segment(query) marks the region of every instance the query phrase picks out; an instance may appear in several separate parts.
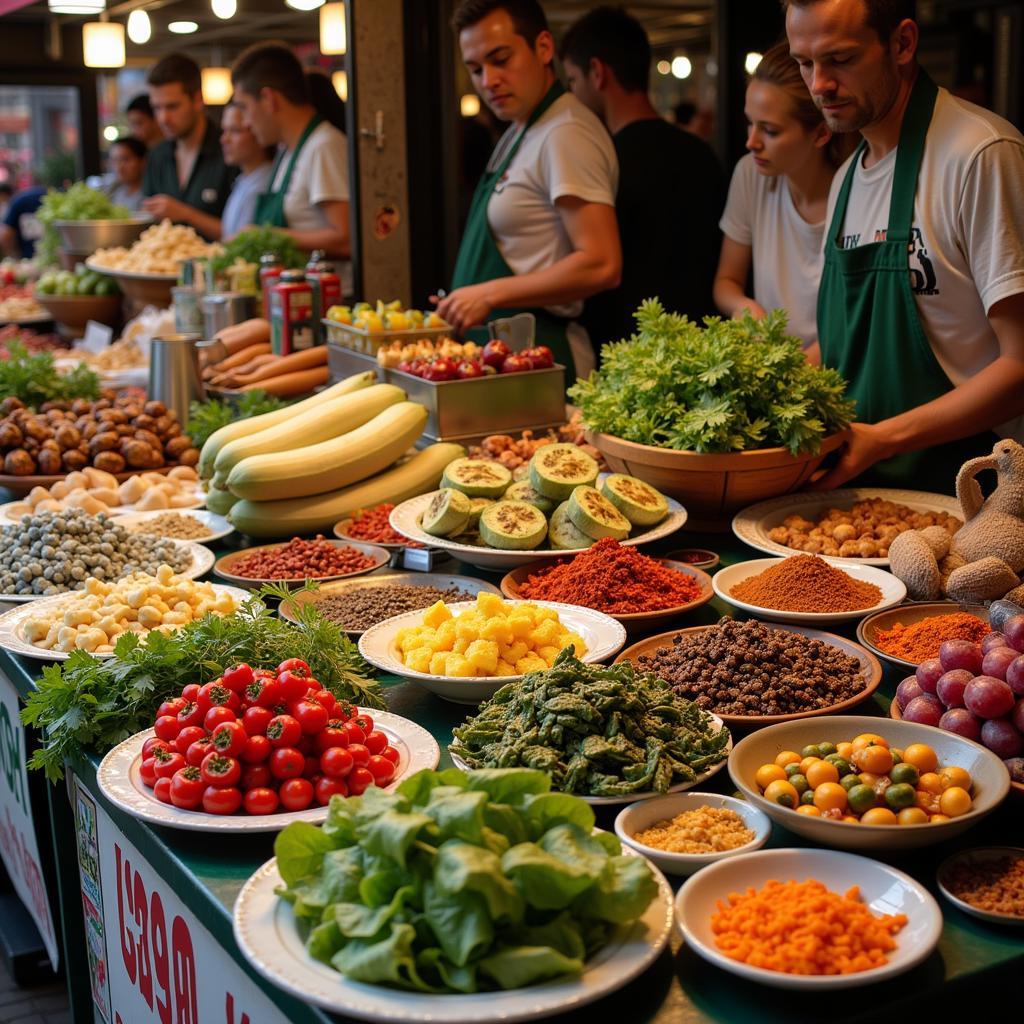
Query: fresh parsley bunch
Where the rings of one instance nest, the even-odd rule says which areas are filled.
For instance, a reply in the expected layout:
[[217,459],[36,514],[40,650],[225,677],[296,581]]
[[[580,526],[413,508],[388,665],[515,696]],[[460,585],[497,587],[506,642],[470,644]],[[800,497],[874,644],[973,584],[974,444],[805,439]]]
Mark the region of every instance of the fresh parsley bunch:
[[794,455],[817,452],[823,438],[849,425],[855,403],[845,398],[846,382],[836,370],[809,365],[803,354],[799,340],[786,334],[786,313],[777,309],[761,320],[708,318],[703,328],[681,315],[665,312],[658,299],[645,300],[636,314],[637,332],[629,339],[603,346],[601,369],[571,388],[568,395],[579,407],[588,428],[641,444],[702,453],[723,453],[784,446]]
[[191,438],[195,447],[201,448],[207,439],[220,428],[234,422],[277,410],[288,403],[259,389],[242,393],[236,402],[224,402],[214,399],[203,402],[191,402],[186,432]]
[[8,348],[9,358],[0,362],[0,398],[15,397],[31,408],[37,409],[46,402],[79,398],[98,399],[101,393],[101,380],[97,373],[82,363],[66,374],[58,373],[52,351],[30,352],[21,342],[11,342]]

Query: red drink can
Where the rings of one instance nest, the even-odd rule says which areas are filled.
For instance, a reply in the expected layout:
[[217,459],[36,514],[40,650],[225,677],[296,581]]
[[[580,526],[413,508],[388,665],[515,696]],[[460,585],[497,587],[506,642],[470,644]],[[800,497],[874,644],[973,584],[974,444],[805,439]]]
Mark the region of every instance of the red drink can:
[[273,352],[280,355],[311,348],[314,344],[313,290],[301,270],[282,271],[280,279],[271,289],[270,300],[271,343]]
[[313,290],[313,302],[314,334],[317,344],[324,344],[326,340],[326,329],[322,321],[331,306],[340,303],[342,295],[341,280],[338,274],[334,272],[330,263],[324,260],[322,251],[314,251],[305,271],[306,278]]
[[283,270],[283,265],[274,253],[265,253],[260,259],[259,281],[262,299],[262,316],[266,319],[270,320],[270,290],[278,281]]

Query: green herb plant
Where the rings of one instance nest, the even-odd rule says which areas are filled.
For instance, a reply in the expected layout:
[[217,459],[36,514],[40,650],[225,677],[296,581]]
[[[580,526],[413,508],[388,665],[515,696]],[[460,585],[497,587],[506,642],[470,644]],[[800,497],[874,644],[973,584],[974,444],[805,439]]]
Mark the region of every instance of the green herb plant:
[[237,402],[223,402],[213,399],[203,402],[191,402],[189,410],[189,417],[186,432],[192,439],[195,447],[201,448],[207,439],[217,430],[233,422],[275,411],[288,403],[259,389],[248,392],[243,392]]
[[237,261],[258,264],[262,255],[269,252],[274,253],[281,261],[285,268],[300,268],[305,265],[306,259],[293,240],[281,231],[266,227],[257,227],[241,231],[222,247],[222,251],[211,259],[210,264],[214,272],[221,273]]
[[50,189],[41,201],[37,216],[44,228],[43,236],[36,245],[37,262],[43,267],[57,263],[60,240],[59,234],[53,223],[58,220],[130,219],[133,215],[126,207],[113,203],[107,195],[81,182],[77,182],[64,191]]
[[677,314],[667,313],[655,298],[644,302],[636,314],[637,331],[630,339],[604,345],[601,368],[568,390],[589,428],[641,444],[702,453],[722,453],[785,446],[793,455],[817,452],[824,437],[849,426],[855,403],[845,398],[846,382],[835,369],[813,366],[805,359],[799,339],[786,335],[786,313],[777,309],[759,321],[746,315],[739,321],[708,317],[704,328]]
[[9,358],[0,362],[0,398],[16,397],[27,406],[38,409],[45,402],[79,398],[98,399],[101,393],[101,380],[97,373],[81,363],[67,373],[57,373],[53,352],[43,351],[32,353],[21,343],[12,341],[8,346]]
[[595,819],[592,808],[578,798],[550,792],[551,780],[543,771],[516,769],[472,772],[421,770],[399,784],[392,794],[371,786],[361,797],[333,797],[322,829],[300,821],[287,826],[275,840],[276,865],[286,885],[277,892],[292,905],[310,955],[338,970],[352,981],[429,992],[471,992],[517,988],[584,971],[585,960],[606,943],[616,925],[627,925],[642,915],[659,890],[645,859],[624,854],[614,834],[593,831]]
[[716,728],[712,718],[693,703],[675,695],[667,683],[650,673],[637,675],[630,661],[608,667],[579,662],[571,645],[560,653],[550,670],[528,673],[520,680],[506,685],[480,706],[478,714],[453,730],[455,739],[448,750],[472,768],[528,767],[549,773],[555,790],[597,797],[622,796],[651,791],[661,793],[680,782],[693,782],[699,773],[727,758],[729,730]]
[[299,657],[309,664],[316,678],[339,699],[377,710],[385,707],[377,682],[368,678],[369,668],[343,630],[309,605],[295,606],[296,624],[286,622],[270,612],[262,598],[286,599],[294,594],[280,585],[267,585],[230,616],[208,615],[169,634],[153,631],[143,641],[130,632],[118,637],[112,658],[104,661],[77,650],[65,662],[45,667],[22,712],[22,722],[45,731],[44,741],[29,761],[30,768],[43,770],[52,782],[62,778],[65,761],[93,752],[103,754],[134,733],[152,726],[156,709],[165,700],[178,695],[187,683],[207,683],[233,665],[244,661],[256,668],[272,668],[288,658]]

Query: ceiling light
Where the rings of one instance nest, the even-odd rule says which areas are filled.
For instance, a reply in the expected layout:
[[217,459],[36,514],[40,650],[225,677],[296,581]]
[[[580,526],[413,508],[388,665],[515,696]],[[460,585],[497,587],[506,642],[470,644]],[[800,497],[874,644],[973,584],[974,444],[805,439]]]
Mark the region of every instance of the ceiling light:
[[461,96],[460,101],[460,112],[462,117],[467,118],[475,117],[480,112],[481,106],[479,96],[474,93],[469,93]]
[[670,74],[671,70],[671,65],[669,61],[662,59],[656,65],[658,73],[664,76]]
[[321,7],[326,0],[285,0],[286,6],[299,11],[311,11]]
[[224,105],[230,101],[233,91],[230,69],[226,67],[208,67],[201,70],[201,90],[204,103],[210,105]]
[[152,32],[150,19],[148,13],[142,9],[135,9],[130,12],[127,22],[127,31],[128,37],[134,44],[141,45],[146,43],[150,40]]
[[331,77],[332,83],[338,95],[343,101],[347,101],[348,97],[348,87],[347,72],[342,70],[332,73]]
[[85,15],[92,15],[97,14],[105,9],[105,0],[48,0],[48,8],[51,13],[60,14]]
[[113,142],[118,139],[119,133],[117,127],[113,125],[107,125],[103,130],[103,136],[106,141]]
[[228,20],[236,14],[237,10],[237,0],[211,0],[211,7],[212,11],[216,17],[222,20]]
[[341,2],[327,2],[320,8],[319,17],[320,48],[322,53],[326,55],[342,55],[346,53],[347,47],[345,4]]
[[671,72],[673,76],[680,80],[688,78],[692,71],[692,64],[688,57],[682,56],[675,57],[671,64]]
[[748,75],[752,75],[756,70],[762,60],[763,56],[760,52],[752,51],[746,54],[744,62],[745,69]]
[[170,32],[177,34],[190,34],[198,31],[198,25],[195,21],[185,20],[170,22],[167,27]]
[[84,66],[95,68],[116,68],[125,66],[125,38],[124,27],[121,23],[109,22],[87,22],[82,25]]

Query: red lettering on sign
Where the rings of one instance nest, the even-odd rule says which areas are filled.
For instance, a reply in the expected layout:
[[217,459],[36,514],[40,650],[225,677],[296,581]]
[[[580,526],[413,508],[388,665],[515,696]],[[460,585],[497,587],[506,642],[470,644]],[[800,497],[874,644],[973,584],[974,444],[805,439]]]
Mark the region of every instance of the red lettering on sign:
[[[226,1024],[236,1024],[234,1014],[235,1009],[233,996],[230,992],[226,992]],[[237,1024],[250,1024],[250,1019],[248,1014],[243,1011],[241,1016]]]
[[152,945],[156,983],[163,993],[163,1000],[158,992],[156,998],[156,1009],[162,1024],[171,1024],[171,998],[168,948],[165,915],[160,895],[154,890],[151,901],[150,914],[152,929]]
[[141,994],[147,1005],[152,1009],[153,999],[152,969],[150,955],[148,908],[148,898],[144,882],[140,874],[137,871],[134,875],[134,891],[135,919],[139,926],[139,933],[137,942],[138,962],[138,978],[137,985]]
[[123,961],[130,981],[134,984],[136,979],[136,958],[133,937],[127,926],[125,911],[125,903],[126,897],[128,902],[128,912],[131,913],[131,866],[126,859],[122,865],[122,852],[120,846],[115,843],[118,918],[120,941]]
[[196,973],[192,939],[186,922],[179,916],[173,921],[172,932],[176,1017],[176,1024],[198,1024]]

